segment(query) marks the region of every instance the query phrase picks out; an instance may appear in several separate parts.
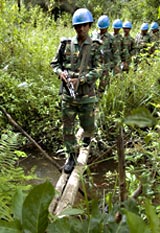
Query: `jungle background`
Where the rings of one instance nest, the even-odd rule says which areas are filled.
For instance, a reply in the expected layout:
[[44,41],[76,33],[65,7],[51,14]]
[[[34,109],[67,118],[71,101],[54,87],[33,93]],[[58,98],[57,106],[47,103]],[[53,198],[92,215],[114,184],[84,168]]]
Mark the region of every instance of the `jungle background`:
[[[137,71],[131,66],[129,73],[124,73],[117,77],[110,77],[109,84],[103,96],[99,102],[99,110],[97,116],[97,130],[91,146],[91,162],[83,181],[83,185],[85,196],[84,200],[66,213],[63,219],[47,213],[48,206],[54,194],[54,189],[49,181],[35,185],[33,181],[37,178],[33,168],[27,174],[19,162],[28,158],[28,150],[35,150],[34,146],[8,119],[5,114],[6,112],[52,157],[58,157],[57,151],[63,151],[63,142],[59,90],[60,82],[51,69],[50,63],[56,52],[61,37],[70,37],[75,34],[71,24],[72,14],[79,7],[87,7],[93,14],[95,21],[92,26],[93,31],[96,27],[96,21],[100,15],[105,14],[109,16],[112,25],[113,20],[117,18],[124,20],[129,20],[133,23],[132,36],[135,36],[143,22],[160,21],[160,5],[158,0],[130,1],[124,0],[112,1],[102,0],[98,1],[92,0],[65,1],[43,0],[0,0],[0,128],[0,232],[58,232],[91,232],[110,232],[134,232],[138,233],[147,232],[158,233],[160,229],[160,178],[159,174],[160,166],[160,54],[158,49],[153,56],[143,57]],[[123,146],[125,157],[126,189],[126,199],[122,204],[119,200],[118,171],[112,168],[112,163],[118,163],[118,149],[117,142],[120,136],[123,137]],[[98,172],[99,165],[111,160],[111,169],[107,168],[103,176],[103,195],[99,195],[95,190],[93,179],[94,172]],[[88,191],[85,185],[90,188],[91,199],[87,198]],[[110,181],[111,187],[108,192],[107,185]],[[112,32],[111,25],[108,31]],[[135,193],[140,190],[139,195]]]

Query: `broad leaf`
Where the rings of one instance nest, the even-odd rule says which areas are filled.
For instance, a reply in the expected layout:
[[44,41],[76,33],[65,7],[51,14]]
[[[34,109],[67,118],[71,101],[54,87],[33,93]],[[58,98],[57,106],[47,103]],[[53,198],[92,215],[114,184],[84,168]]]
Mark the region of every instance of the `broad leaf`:
[[24,199],[24,194],[21,189],[18,189],[13,197],[13,201],[12,204],[13,208],[13,212],[14,218],[18,220],[22,223],[22,210]]
[[29,194],[26,198],[24,202],[22,213],[22,223],[24,231],[24,233],[44,233],[47,227],[48,223],[48,208],[54,194],[54,189],[51,183],[50,182],[46,182],[44,183],[36,186]]
[[18,226],[16,223],[17,222],[12,222],[0,221],[0,233],[22,233],[21,229],[20,231]]
[[150,204],[148,200],[146,200],[145,204],[145,208],[147,216],[149,220],[149,223],[152,233],[159,233],[160,231],[160,220],[155,211],[154,207]]
[[130,116],[126,117],[124,121],[126,124],[134,126],[135,125],[139,127],[147,127],[155,125],[156,121],[154,117],[151,114],[146,108],[137,108],[139,109],[135,109]]
[[57,219],[54,223],[50,224],[47,229],[47,233],[54,233],[52,232],[57,233],[63,233],[63,232],[67,233],[71,233],[70,219],[69,221],[68,218],[60,218],[62,219]]
[[129,232],[132,233],[151,233],[150,229],[149,228],[145,223],[142,218],[141,218],[137,215],[131,212],[127,211],[125,211],[127,219],[127,223],[129,228]]

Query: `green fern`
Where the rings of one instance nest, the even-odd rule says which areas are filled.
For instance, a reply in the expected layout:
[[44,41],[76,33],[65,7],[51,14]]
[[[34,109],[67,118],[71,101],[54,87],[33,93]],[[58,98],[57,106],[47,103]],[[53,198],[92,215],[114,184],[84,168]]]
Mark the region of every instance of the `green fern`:
[[33,176],[26,176],[23,169],[21,167],[17,167],[16,164],[17,160],[19,159],[18,154],[23,155],[24,157],[24,153],[17,153],[17,149],[18,141],[19,134],[8,131],[7,133],[3,133],[1,136],[0,143],[0,192],[0,219],[11,220],[12,218],[12,213],[11,208],[12,198],[14,194],[17,189],[17,187],[21,187],[23,189],[21,190],[26,190],[30,189],[31,185],[26,185],[26,181],[30,179],[33,179]]

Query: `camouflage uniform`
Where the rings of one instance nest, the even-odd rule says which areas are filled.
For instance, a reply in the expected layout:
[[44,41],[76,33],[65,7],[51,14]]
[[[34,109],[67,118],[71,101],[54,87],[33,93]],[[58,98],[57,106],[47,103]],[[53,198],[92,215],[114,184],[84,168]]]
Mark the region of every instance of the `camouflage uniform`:
[[120,71],[121,62],[126,60],[127,58],[127,49],[125,48],[125,44],[124,44],[122,35],[118,33],[118,34],[113,35],[113,61],[112,65],[113,73],[115,74]]
[[151,39],[151,43],[153,43],[151,50],[152,54],[155,50],[160,50],[160,30],[157,30],[154,34],[151,30],[150,35]]
[[136,48],[136,56],[134,61],[135,65],[135,69],[136,71],[137,67],[141,60],[141,54],[146,54],[146,56],[148,56],[150,52],[149,49],[148,44],[151,43],[151,38],[149,34],[150,33],[145,33],[147,34],[143,35],[140,33],[138,33],[135,38]]
[[123,39],[124,47],[124,51],[122,51],[122,61],[128,62],[126,63],[129,65],[131,63],[132,57],[135,53],[136,51],[136,47],[134,38],[132,36],[128,35],[129,36],[124,36]]
[[[63,127],[64,143],[66,147],[67,152],[70,153],[74,152],[77,145],[75,134],[75,121],[77,114],[80,121],[80,126],[83,128],[85,137],[89,137],[93,136],[95,124],[94,126],[94,106],[97,100],[95,93],[95,83],[102,73],[100,65],[100,54],[99,43],[93,42],[89,36],[88,36],[81,46],[78,43],[77,37],[73,37],[71,41],[66,43],[63,59],[63,68],[60,62],[60,53],[58,48],[57,54],[55,58],[51,63],[51,65],[55,73],[58,75],[65,69],[68,71],[71,77],[79,79],[79,85],[77,91],[76,99],[74,99],[69,95],[63,86],[62,103],[62,113]],[[85,56],[86,58],[85,64],[82,68],[82,61]]]
[[138,33],[135,38],[136,48],[137,52],[140,53],[146,53],[146,48],[148,47],[148,43],[151,43],[151,38],[148,32],[146,35],[142,35],[141,33]]
[[103,66],[103,74],[100,78],[100,81],[98,89],[99,93],[104,92],[106,86],[109,82],[109,73],[111,69],[113,61],[113,36],[109,33],[107,32],[103,34],[99,34],[101,33],[97,31],[94,31],[92,35],[92,39],[98,39],[102,41],[101,50],[101,62]]
[[151,42],[160,41],[160,30],[157,30],[154,34],[152,31],[150,32]]

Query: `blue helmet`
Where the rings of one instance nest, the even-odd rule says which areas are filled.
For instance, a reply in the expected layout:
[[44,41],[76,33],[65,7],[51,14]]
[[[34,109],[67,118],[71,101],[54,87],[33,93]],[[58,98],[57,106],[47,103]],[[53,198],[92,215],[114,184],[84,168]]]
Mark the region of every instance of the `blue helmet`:
[[76,10],[73,15],[72,19],[72,23],[73,27],[75,25],[87,23],[92,23],[93,21],[93,17],[91,13],[88,9],[84,8],[79,8],[81,9]]
[[123,28],[130,28],[131,30],[132,26],[132,23],[129,21],[127,21],[123,23]]
[[110,21],[108,16],[107,15],[104,15],[100,16],[97,22],[98,28],[103,29],[108,28],[110,24]]
[[115,19],[112,25],[113,28],[117,29],[121,29],[122,27],[122,21],[120,19],[116,19],[116,21]]
[[152,22],[151,25],[151,30],[158,29],[159,27],[158,23],[156,22]]
[[144,23],[142,24],[140,29],[143,30],[148,30],[149,28],[149,27],[148,23]]

